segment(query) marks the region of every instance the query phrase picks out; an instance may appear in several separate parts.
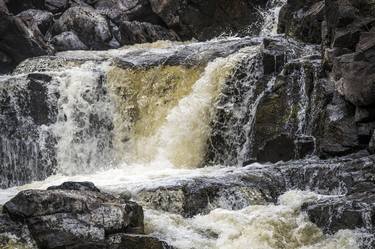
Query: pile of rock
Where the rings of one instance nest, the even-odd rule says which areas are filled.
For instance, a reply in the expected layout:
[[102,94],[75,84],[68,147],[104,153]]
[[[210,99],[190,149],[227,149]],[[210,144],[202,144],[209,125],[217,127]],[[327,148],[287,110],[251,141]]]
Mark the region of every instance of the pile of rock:
[[[123,45],[156,41],[161,40],[188,40],[195,38],[202,40],[214,37],[226,31],[231,32],[242,32],[249,24],[259,22],[262,18],[257,8],[266,6],[267,0],[250,1],[246,0],[209,0],[189,2],[182,0],[177,1],[139,0],[38,0],[0,0],[0,73],[7,72],[24,59],[52,53],[56,51],[75,50],[102,50],[119,47]],[[260,31],[254,28],[254,32]]]
[[156,249],[171,248],[164,242],[144,234],[143,211],[142,207],[135,203],[101,192],[92,183],[86,182],[79,183],[67,182],[59,186],[52,187],[47,190],[27,190],[20,193],[4,205],[3,212],[0,216],[0,246],[8,247],[17,246],[23,248],[35,248],[50,249],[55,248],[78,249],[89,248],[102,249],[111,248],[134,249],[138,248],[147,249]]

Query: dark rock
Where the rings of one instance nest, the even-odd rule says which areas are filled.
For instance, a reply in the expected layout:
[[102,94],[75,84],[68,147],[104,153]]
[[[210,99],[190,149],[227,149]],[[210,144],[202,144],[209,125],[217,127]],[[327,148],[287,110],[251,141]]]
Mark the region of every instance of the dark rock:
[[325,6],[325,2],[317,0],[308,1],[302,5],[300,1],[297,5],[295,0],[288,0],[286,5],[282,7],[279,18],[278,29],[278,33],[284,33],[288,35],[296,38],[305,42],[314,43],[320,43],[322,39],[321,40],[322,28],[322,23],[324,20]]
[[109,0],[111,1],[105,0],[100,0],[95,3],[95,8],[103,15],[108,16],[115,24],[120,25],[124,21],[134,21],[145,22],[158,25],[163,25],[163,22],[160,17],[155,14],[152,10],[149,0]]
[[36,25],[38,28],[42,33],[42,34],[46,34],[47,31],[50,27],[53,22],[53,14],[49,12],[41,10],[31,9],[29,9],[18,14],[17,16],[21,18],[27,25],[29,27]]
[[4,1],[5,0],[0,0],[0,13],[10,14],[9,13],[9,11]]
[[258,153],[257,158],[259,162],[270,162],[275,163],[281,161],[288,161],[294,159],[296,150],[294,138],[287,135],[281,134],[283,135],[277,136],[277,137],[264,142],[265,145],[261,148],[259,149]]
[[[8,214],[14,220],[27,223],[31,233],[39,248],[91,248],[107,248],[106,240],[108,236],[120,233],[135,233],[144,234],[143,211],[142,207],[135,203],[118,199],[112,195],[98,192],[98,190],[92,183],[84,182],[80,183],[68,182],[61,185],[62,186],[53,187],[48,190],[29,190],[23,191],[4,205],[4,212]],[[144,240],[138,243],[144,243]]]
[[43,39],[42,34],[37,30],[28,28],[22,20],[18,17],[11,16],[4,13],[0,13],[0,31],[1,35],[0,40],[0,51],[5,54],[11,59],[5,60],[6,62],[2,62],[1,67],[10,67],[14,66],[26,58],[31,57],[43,55],[47,54],[52,52],[50,48],[46,44]]
[[100,192],[100,190],[91,182],[65,182],[58,186],[52,186],[47,188],[47,190],[68,190],[85,191]]
[[9,246],[14,246],[14,248],[31,248],[31,249],[36,248],[35,242],[31,236],[30,232],[26,224],[17,223],[10,219],[9,215],[0,213],[0,248],[13,248]]
[[114,234],[116,235],[111,235],[107,240],[108,244],[111,249],[173,249],[173,247],[169,246],[166,242],[158,240],[158,239],[153,237],[144,235],[122,234]]
[[55,82],[49,74],[33,73],[15,77],[9,77],[1,80],[0,89],[0,103],[1,107],[0,114],[0,157],[2,160],[0,166],[0,188],[6,188],[12,186],[25,184],[33,180],[42,180],[53,173],[56,165],[54,147],[56,142],[48,131],[41,132],[40,127],[49,125],[56,122],[58,97],[57,90],[54,86]]
[[368,149],[371,154],[375,154],[375,132],[373,132],[371,139],[369,143],[369,145]]
[[53,13],[58,13],[63,11],[68,8],[68,0],[45,0],[45,8],[49,11]]
[[260,168],[252,167],[252,170],[248,170],[228,171],[217,177],[198,177],[188,180],[182,180],[170,185],[143,189],[136,193],[134,197],[137,201],[150,208],[180,214],[186,217],[191,217],[198,214],[205,214],[216,208],[222,208],[234,210],[238,210],[250,205],[262,205],[266,203],[273,203],[277,201],[277,197],[285,190],[283,181],[266,168]]
[[23,11],[30,9],[43,9],[44,7],[44,0],[8,0],[7,2],[6,0],[7,6],[8,8],[11,13],[15,15]]
[[128,22],[126,21],[120,24],[120,33],[121,37],[117,37],[117,38],[123,46],[124,44],[130,45],[140,43],[154,42],[160,40],[169,40],[173,41],[180,40],[177,34],[173,31],[167,29],[161,26],[155,25],[149,23],[133,21],[134,22]]
[[[176,1],[172,0],[163,1],[159,0],[151,0],[151,5],[154,12],[161,17],[161,18],[168,27],[172,29],[183,39],[190,39],[194,37],[200,40],[208,39],[216,36],[226,31],[240,32],[246,28],[250,24],[263,20],[257,9],[266,6],[267,1],[261,0],[251,1],[251,2],[243,0],[218,0],[220,1],[211,0],[188,2],[181,0]],[[255,33],[259,32],[259,26],[254,25],[253,31]]]
[[85,45],[91,49],[106,49],[110,48],[109,42],[112,40],[112,35],[110,30],[108,24],[107,20],[94,9],[89,7],[82,7],[78,6],[76,7],[72,7],[65,11],[63,15],[56,21],[53,27],[52,32],[53,35],[57,35],[69,31],[74,31],[79,38]]
[[307,213],[311,221],[320,227],[327,233],[331,233],[331,234],[343,229],[348,229],[352,230],[362,228],[367,229],[371,231],[375,221],[373,218],[375,214],[375,194],[364,193],[343,197],[333,198],[322,200],[317,203],[309,204],[305,205],[303,208]]
[[343,55],[336,58],[333,65],[333,72],[338,80],[337,83],[337,89],[346,99],[352,103],[357,106],[367,106],[375,103],[375,74],[374,72],[375,64],[372,63],[361,57],[361,54],[357,53]]
[[55,36],[51,39],[51,45],[52,43],[57,51],[77,50],[88,50],[88,48],[78,37],[73,31],[67,31]]

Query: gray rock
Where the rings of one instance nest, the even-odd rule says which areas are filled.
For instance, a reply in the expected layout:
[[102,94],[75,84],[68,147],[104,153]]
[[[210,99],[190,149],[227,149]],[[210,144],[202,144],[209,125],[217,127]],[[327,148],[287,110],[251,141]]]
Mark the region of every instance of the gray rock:
[[143,22],[139,22],[135,21],[131,22],[126,21],[121,23],[120,28],[120,37],[116,37],[122,45],[130,45],[138,43],[143,43],[154,42],[160,40],[167,40],[176,41],[181,40],[176,33],[161,26]]
[[68,0],[45,0],[45,8],[49,11],[53,13],[58,13],[63,11],[68,8]]
[[34,26],[34,25],[43,33],[41,34],[46,34],[47,30],[49,29],[53,22],[53,14],[50,12],[34,9],[30,9],[22,12],[17,15],[19,17],[30,27]]
[[51,45],[52,43],[57,51],[77,50],[88,50],[88,48],[78,37],[75,32],[71,31],[67,31],[55,36],[51,39]]
[[112,39],[112,35],[110,30],[108,26],[107,20],[94,9],[90,7],[85,7],[75,6],[77,7],[72,7],[65,11],[63,15],[56,21],[53,27],[52,34],[57,35],[69,31],[74,31],[79,38],[85,45],[91,49],[107,49],[110,47],[108,44]]
[[[190,39],[194,37],[201,40],[205,40],[216,36],[226,31],[240,32],[253,23],[256,23],[262,20],[261,16],[258,14],[257,9],[266,6],[267,1],[261,0],[251,1],[251,2],[243,0],[218,0],[220,1],[210,0],[188,2],[181,0],[169,0],[165,1],[157,0],[151,0],[151,5],[153,10],[164,22],[168,27],[176,31],[179,36],[183,39]],[[252,30],[255,33],[259,32],[259,26],[255,25]]]
[[174,249],[165,242],[153,237],[149,236],[142,235],[122,234],[115,234],[117,235],[112,235],[107,239],[107,243],[108,243],[110,248],[113,249]]
[[4,13],[0,13],[0,33],[2,34],[0,38],[0,52],[6,55],[9,59],[0,61],[0,68],[4,68],[7,67],[11,68],[26,58],[38,56],[48,54],[52,52],[51,48],[46,44],[42,35],[38,29],[28,28],[22,20],[18,17],[12,16]]
[[[107,237],[119,233],[131,233],[144,234],[143,211],[142,207],[135,203],[119,199],[112,195],[99,192],[97,188],[91,183],[85,182],[80,183],[68,182],[59,186],[50,188],[50,190],[29,190],[23,191],[4,205],[4,212],[10,216],[13,220],[22,223],[27,223],[31,233],[39,248],[99,248],[107,248],[108,244],[106,241]],[[143,240],[137,243],[144,243]]]

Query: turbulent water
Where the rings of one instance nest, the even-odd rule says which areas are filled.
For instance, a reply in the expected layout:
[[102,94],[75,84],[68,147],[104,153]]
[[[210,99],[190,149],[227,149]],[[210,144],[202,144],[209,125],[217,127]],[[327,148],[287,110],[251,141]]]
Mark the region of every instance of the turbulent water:
[[[106,58],[120,54],[130,54],[145,48],[155,55],[162,55],[194,43],[181,43],[159,42],[154,44],[140,45],[104,52],[89,52],[96,61],[90,61],[52,72],[53,84],[49,84],[50,104],[55,106],[55,122],[45,124],[38,129],[37,138],[39,145],[31,143],[26,153],[36,154],[43,149],[43,141],[47,141],[46,137],[53,136],[57,141],[55,146],[56,174],[43,181],[0,191],[0,203],[3,203],[19,191],[28,188],[44,188],[67,180],[82,181],[87,180],[108,191],[129,190],[135,197],[140,189],[174,184],[178,181],[201,176],[208,177],[222,176],[233,170],[243,169],[218,166],[203,168],[213,125],[218,110],[236,110],[236,120],[246,119],[245,124],[235,121],[227,135],[236,151],[236,155],[218,153],[215,158],[226,157],[227,160],[216,160],[225,165],[240,165],[248,160],[252,144],[251,135],[256,108],[263,96],[274,87],[275,77],[271,76],[260,93],[252,83],[261,73],[258,56],[261,45],[244,46],[236,52],[207,61],[183,65],[163,64],[143,68],[131,67],[116,67],[107,62]],[[340,231],[333,235],[324,235],[320,229],[308,220],[307,215],[300,210],[304,202],[313,201],[323,197],[310,192],[290,191],[281,196],[278,204],[252,205],[239,210],[224,209],[231,200],[223,200],[221,208],[190,218],[175,214],[146,208],[145,217],[147,232],[168,242],[177,248],[238,249],[246,248],[257,249],[279,249],[283,248],[298,249],[359,249],[362,231]],[[219,104],[225,94],[224,90],[229,79],[245,64],[248,74],[241,81],[235,82],[246,88],[248,99],[241,101],[243,105],[237,108],[234,103]],[[307,106],[305,87],[301,87],[299,94],[301,99],[297,114],[298,124],[296,133],[302,136],[306,135],[305,119]],[[274,8],[265,13],[265,21],[262,35],[268,35],[275,31],[277,15],[282,2],[276,2]],[[1,151],[10,162],[15,153],[6,139],[2,139]],[[79,57],[81,53],[87,56],[88,52],[68,52],[60,54],[70,58]],[[247,140],[241,141],[241,136],[235,132],[236,125],[246,132]],[[41,162],[30,162],[30,168]],[[59,95],[58,100],[52,97],[57,91]],[[223,38],[234,41],[241,38]],[[150,55],[143,51],[145,59]],[[300,86],[305,83],[301,76]],[[211,46],[209,41],[202,46]]]

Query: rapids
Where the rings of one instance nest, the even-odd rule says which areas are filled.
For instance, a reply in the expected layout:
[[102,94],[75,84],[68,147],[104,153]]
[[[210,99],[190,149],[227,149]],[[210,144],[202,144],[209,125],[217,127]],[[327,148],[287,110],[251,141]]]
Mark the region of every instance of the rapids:
[[[245,168],[238,167],[250,160],[253,139],[242,140],[244,131],[248,138],[252,135],[257,106],[267,92],[273,89],[275,82],[275,73],[270,74],[263,88],[257,89],[257,80],[267,74],[263,71],[259,55],[262,46],[259,38],[222,37],[206,42],[192,42],[182,43],[164,42],[126,47],[116,50],[93,52],[82,51],[58,53],[57,61],[49,60],[45,69],[41,66],[45,61],[26,61],[17,68],[18,77],[22,79],[28,72],[47,73],[53,78],[48,86],[48,102],[52,110],[49,118],[56,120],[36,127],[32,120],[24,121],[35,130],[34,138],[26,146],[24,160],[28,168],[47,162],[54,167],[54,174],[46,179],[37,173],[18,186],[10,183],[7,189],[0,190],[0,205],[22,190],[31,188],[42,189],[68,181],[90,181],[103,190],[118,193],[129,191],[135,201],[140,190],[158,187],[178,185],[180,181],[188,181],[198,177],[209,178],[221,177],[229,174],[269,166],[255,163]],[[192,217],[150,208],[145,209],[145,220],[147,232],[181,249],[319,249],[356,249],[364,246],[363,237],[367,234],[360,230],[341,230],[332,235],[327,235],[310,221],[300,206],[327,197],[310,192],[291,190],[280,196],[277,203],[266,203],[248,206],[235,210],[233,204],[236,200],[223,199],[213,210]],[[233,111],[235,119],[222,133],[235,153],[232,157],[223,150],[212,150],[215,155],[208,160],[207,152],[213,128],[222,125],[217,118],[217,113]],[[246,74],[234,84],[249,83],[243,106],[237,107],[233,96],[228,95],[228,86],[234,86],[229,80],[242,67],[246,68]],[[275,1],[272,10],[263,11],[265,22],[261,35],[280,39],[284,39],[274,34],[279,10],[284,1]],[[309,104],[304,91],[305,87],[301,87],[298,95],[301,99],[296,115],[297,124],[296,133],[302,137],[309,136],[306,126],[306,111]],[[2,162],[12,167],[15,156],[23,145],[12,146],[7,139],[3,137],[1,149],[5,156]],[[308,45],[298,45],[302,47],[287,51],[285,60],[295,60],[316,54],[316,48]],[[50,142],[49,137],[56,139],[53,153],[44,153],[44,147]],[[294,48],[295,41],[280,40]],[[21,83],[12,86],[22,90],[26,87]],[[13,102],[18,106],[16,96],[8,96]],[[39,152],[46,156],[39,160],[36,156]],[[301,75],[299,84],[301,86],[306,83]],[[1,76],[0,80],[6,81],[10,76]],[[219,102],[228,96],[232,101]],[[20,107],[16,114],[23,115]],[[241,126],[239,134],[234,130]],[[29,184],[24,184],[28,180],[34,180]],[[215,166],[206,167],[208,163]],[[246,120],[244,126],[241,120]]]

